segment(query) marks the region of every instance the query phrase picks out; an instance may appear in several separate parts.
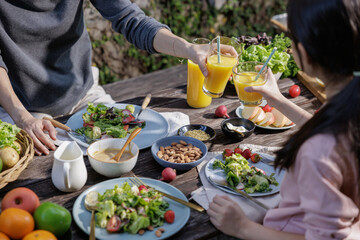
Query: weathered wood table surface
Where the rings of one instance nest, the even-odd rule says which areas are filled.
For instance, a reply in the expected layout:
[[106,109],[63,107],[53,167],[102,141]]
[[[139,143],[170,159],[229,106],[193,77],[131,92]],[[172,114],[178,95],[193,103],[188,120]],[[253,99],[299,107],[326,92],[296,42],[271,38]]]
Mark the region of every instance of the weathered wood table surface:
[[[229,139],[222,133],[220,126],[222,119],[214,116],[215,107],[223,104],[228,108],[230,117],[236,117],[235,109],[240,105],[233,86],[228,85],[223,97],[214,100],[209,107],[201,109],[194,109],[189,107],[186,102],[186,87],[187,75],[186,64],[178,66],[131,79],[106,85],[105,90],[118,102],[141,105],[146,94],[151,93],[152,97],[149,108],[160,112],[179,111],[189,115],[191,123],[200,123],[210,126],[216,130],[217,136],[212,142],[206,144],[210,151],[221,151],[226,148],[235,148],[240,142]],[[71,212],[74,202],[80,193],[93,185],[108,179],[95,172],[91,167],[86,156],[85,161],[88,173],[88,178],[86,184],[80,191],[72,193],[63,193],[55,188],[51,180],[51,172],[53,161],[53,151],[47,156],[35,157],[31,164],[22,173],[18,179],[0,190],[0,200],[10,189],[21,186],[28,187],[38,194],[41,202],[48,201],[57,203],[65,207]],[[170,239],[218,239],[224,237],[211,223],[206,213],[201,213],[191,210],[191,216],[186,226]],[[297,127],[282,131],[275,131],[256,128],[254,134],[241,142],[269,146],[280,146],[290,135],[296,131]],[[295,83],[301,87],[301,95],[290,100],[312,113],[322,105],[297,79],[281,79],[279,85],[282,93],[289,98],[288,88]],[[163,168],[154,161],[149,148],[140,151],[139,158],[133,172],[139,176],[159,179]],[[189,198],[191,193],[202,185],[196,168],[185,172],[179,172],[176,180],[170,183],[180,190]],[[71,229],[63,239],[88,239],[88,235],[85,235],[73,220]],[[66,118],[60,120],[66,123]]]

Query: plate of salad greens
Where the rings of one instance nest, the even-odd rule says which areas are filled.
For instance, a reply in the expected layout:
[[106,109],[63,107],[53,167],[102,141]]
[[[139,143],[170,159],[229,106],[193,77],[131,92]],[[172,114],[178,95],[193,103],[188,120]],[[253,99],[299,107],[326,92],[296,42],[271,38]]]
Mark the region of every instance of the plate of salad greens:
[[[205,170],[205,174],[210,183],[224,191],[237,195],[241,195],[235,191],[236,189],[245,192],[249,195],[254,197],[271,195],[280,191],[280,186],[286,171],[279,171],[274,169],[273,166],[268,165],[260,161],[256,163],[247,160],[240,154],[233,154],[223,159],[223,155],[220,155],[210,160],[207,164]],[[268,160],[274,157],[264,153],[257,153],[262,157],[266,158]],[[219,186],[221,185],[226,185],[226,187]]]
[[[156,141],[159,139],[167,136],[169,131],[169,123],[162,115],[155,111],[150,109],[144,109],[139,117],[140,121],[135,121],[135,116],[140,110],[142,106],[121,103],[113,104],[101,104],[95,105],[91,103],[88,103],[88,107],[76,113],[69,118],[66,125],[77,132],[85,135],[88,139],[97,140],[106,137],[122,138],[126,139],[133,130],[140,127],[144,129],[134,138],[133,142],[141,149],[149,147]],[[82,146],[87,147],[90,145],[89,144],[78,139],[69,134],[69,136]]]
[[[99,192],[99,201],[97,205],[98,209],[95,214],[96,224],[95,235],[97,239],[111,240],[120,239],[135,240],[140,238],[144,240],[155,239],[165,239],[180,231],[187,222],[190,216],[190,209],[183,205],[165,197],[152,189],[155,188],[179,198],[187,201],[186,196],[178,189],[164,182],[148,178],[139,178],[147,185],[151,187],[148,189],[139,188],[132,184],[129,178],[118,178],[105,181],[97,184],[89,188],[78,196],[73,207],[73,218],[77,225],[86,233],[90,234],[90,223],[91,213],[85,209],[84,201],[87,194],[92,191]],[[120,229],[115,232],[109,233],[106,228],[107,222],[115,215],[120,218]],[[172,210],[175,214],[175,220],[171,223],[165,222],[164,215],[167,210]],[[140,229],[147,229],[149,225],[154,227],[153,231],[147,230],[142,235],[137,234]],[[155,236],[155,231],[160,227],[165,230],[160,237]]]

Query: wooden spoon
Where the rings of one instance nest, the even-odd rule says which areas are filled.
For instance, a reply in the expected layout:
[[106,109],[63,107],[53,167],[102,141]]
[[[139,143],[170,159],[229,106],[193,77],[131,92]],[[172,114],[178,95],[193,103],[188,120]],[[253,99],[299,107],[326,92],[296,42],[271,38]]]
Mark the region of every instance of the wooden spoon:
[[130,135],[120,151],[112,158],[116,161],[119,162],[120,159],[127,146],[133,139],[141,130],[143,128],[138,128],[134,130]]
[[85,208],[89,211],[91,211],[90,229],[89,240],[96,240],[95,235],[95,210],[97,210],[97,206],[96,205],[98,201],[98,192],[94,191],[91,191],[86,195],[84,203],[85,204]]

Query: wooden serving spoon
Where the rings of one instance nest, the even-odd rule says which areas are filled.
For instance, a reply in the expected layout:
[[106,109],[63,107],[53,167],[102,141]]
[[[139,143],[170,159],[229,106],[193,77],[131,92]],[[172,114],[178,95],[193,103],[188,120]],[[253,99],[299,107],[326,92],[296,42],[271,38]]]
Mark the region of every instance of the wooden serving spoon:
[[112,159],[118,162],[119,162],[120,159],[127,146],[133,139],[141,130],[143,128],[138,128],[134,130],[130,135],[120,151],[115,155]]

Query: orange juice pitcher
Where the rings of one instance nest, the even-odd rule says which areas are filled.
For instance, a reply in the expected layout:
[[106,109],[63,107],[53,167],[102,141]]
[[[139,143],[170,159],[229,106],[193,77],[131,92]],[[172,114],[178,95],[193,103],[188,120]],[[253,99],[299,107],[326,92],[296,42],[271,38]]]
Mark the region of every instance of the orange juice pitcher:
[[[198,65],[193,62],[190,60],[188,60],[188,67],[187,90],[187,103],[190,107],[197,108],[202,108],[206,107],[210,105],[212,100],[211,97],[207,96],[202,90],[202,88],[204,81],[204,77]],[[210,40],[203,38],[198,38],[191,41],[195,44],[209,44]]]

